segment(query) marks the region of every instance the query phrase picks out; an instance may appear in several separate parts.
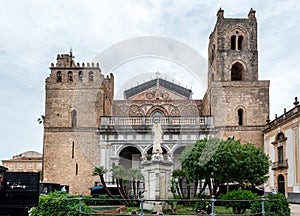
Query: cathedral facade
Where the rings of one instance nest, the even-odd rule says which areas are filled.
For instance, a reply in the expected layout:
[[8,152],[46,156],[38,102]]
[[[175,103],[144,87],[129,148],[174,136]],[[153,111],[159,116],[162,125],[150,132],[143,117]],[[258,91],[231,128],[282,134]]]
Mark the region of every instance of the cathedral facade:
[[153,141],[152,126],[156,120],[160,123],[163,135],[163,140],[162,144],[163,156],[173,161],[173,169],[180,168],[178,158],[185,146],[200,139],[212,137],[240,139],[242,143],[253,143],[258,147],[263,148],[263,129],[269,114],[269,81],[258,81],[257,21],[255,15],[255,11],[251,9],[247,18],[224,18],[224,11],[220,9],[217,14],[217,22],[209,37],[208,56],[208,85],[204,98],[192,99],[192,91],[165,79],[158,72],[153,79],[124,91],[124,100],[114,100],[114,74],[103,75],[97,63],[80,64],[75,62],[71,53],[58,55],[56,64],[51,64],[51,72],[46,81],[46,96],[44,130],[44,145],[43,182],[53,182],[68,185],[71,193],[88,194],[89,190],[98,179],[92,176],[92,172],[95,166],[104,166],[108,171],[105,177],[107,181],[113,181],[110,170],[113,166],[122,164],[126,168],[140,168],[141,161],[146,159],[152,152]]

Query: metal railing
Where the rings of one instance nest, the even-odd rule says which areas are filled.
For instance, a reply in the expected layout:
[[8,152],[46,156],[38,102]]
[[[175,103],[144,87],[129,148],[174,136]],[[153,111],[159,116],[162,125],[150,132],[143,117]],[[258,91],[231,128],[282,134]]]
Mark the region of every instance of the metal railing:
[[[177,199],[157,200],[153,200],[141,198],[139,199],[109,199],[91,198],[87,198],[80,197],[76,198],[71,198],[72,200],[77,199],[79,202],[79,214],[80,216],[87,215],[101,215],[101,213],[85,212],[84,212],[82,207],[83,205],[84,200],[88,200],[111,201],[118,201],[122,202],[127,201],[133,202],[134,201],[138,203],[139,203],[139,213],[134,214],[137,215],[143,216],[148,215],[156,215],[159,213],[145,214],[144,204],[148,202],[168,203],[177,202],[175,203],[182,202],[196,203],[203,202],[209,202],[211,206],[211,212],[205,213],[203,214],[206,215],[216,216],[219,215],[237,215],[233,213],[231,214],[217,214],[216,211],[216,203],[239,202],[260,202],[261,210],[260,212],[255,213],[237,214],[240,215],[264,215],[266,214],[265,209],[265,201],[270,201],[264,197],[263,197],[259,200],[218,200],[214,198],[208,199]],[[113,214],[108,214],[111,215],[116,215],[120,216],[123,215],[128,215],[128,214],[120,212],[121,213]],[[196,214],[189,214],[191,215],[200,214],[196,212],[194,213]],[[185,216],[190,215],[188,214],[184,214]],[[271,201],[277,201],[275,200],[269,200]]]

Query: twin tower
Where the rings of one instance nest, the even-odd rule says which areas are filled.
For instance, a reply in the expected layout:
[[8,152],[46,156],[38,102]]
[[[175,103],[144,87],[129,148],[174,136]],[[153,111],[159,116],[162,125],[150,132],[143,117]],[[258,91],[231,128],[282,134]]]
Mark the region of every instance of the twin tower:
[[[263,146],[263,136],[262,131],[269,114],[269,81],[258,81],[257,22],[254,9],[251,9],[247,18],[224,18],[224,11],[220,9],[217,13],[217,19],[215,27],[209,37],[208,58],[208,87],[203,98],[196,100],[184,97],[178,90],[184,88],[158,78],[157,85],[139,86],[134,89],[140,89],[139,95],[119,101],[114,101],[114,74],[103,75],[98,64],[79,64],[74,62],[72,53],[58,55],[56,64],[51,64],[51,72],[46,81],[46,99],[45,104],[43,181],[68,185],[71,193],[88,194],[89,190],[98,179],[92,176],[92,172],[95,166],[103,165],[108,171],[108,177],[112,166],[128,160],[131,167],[140,167],[140,160],[148,150],[152,139],[147,126],[152,117],[158,114],[163,120],[164,142],[162,146],[165,153],[175,160],[186,145],[202,138],[217,137],[225,139],[229,137],[240,139],[242,143],[253,143],[259,147]],[[153,98],[143,97],[143,92],[162,92],[170,97]],[[121,110],[139,110],[149,110],[141,116],[141,112],[128,112],[128,116],[120,116]],[[168,113],[171,106],[177,112]],[[187,112],[187,107],[191,108],[192,112]]]

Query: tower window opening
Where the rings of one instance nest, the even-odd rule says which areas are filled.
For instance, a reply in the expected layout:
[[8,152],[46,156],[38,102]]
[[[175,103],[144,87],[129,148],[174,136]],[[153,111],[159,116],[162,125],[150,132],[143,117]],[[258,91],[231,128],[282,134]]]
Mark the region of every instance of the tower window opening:
[[76,163],[75,172],[76,177],[78,174],[78,163]]
[[57,74],[57,82],[62,82],[62,76],[61,71],[58,71]]
[[243,68],[242,64],[237,62],[237,63],[234,64],[231,69],[231,81],[241,81],[242,79]]
[[231,50],[236,50],[236,36],[234,35],[232,36],[231,37]]
[[242,48],[243,36],[239,36],[238,39],[238,50],[242,50]]
[[75,148],[74,149],[75,145],[74,140],[72,143],[72,160],[74,158]]
[[76,110],[72,110],[71,114],[72,120],[72,124],[71,124],[73,128],[76,127],[77,127],[77,111]]
[[89,82],[93,82],[94,80],[94,75],[93,71],[90,71],[89,74]]
[[82,82],[83,80],[83,72],[81,71],[79,71],[78,76],[79,81]]
[[238,125],[241,126],[243,125],[243,109],[239,109],[238,112]]
[[68,73],[68,81],[72,82],[73,80],[73,74],[70,70]]

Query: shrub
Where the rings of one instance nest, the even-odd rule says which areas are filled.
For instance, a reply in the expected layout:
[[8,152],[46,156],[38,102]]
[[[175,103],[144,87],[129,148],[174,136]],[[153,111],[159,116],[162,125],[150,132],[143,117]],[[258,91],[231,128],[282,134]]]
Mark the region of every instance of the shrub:
[[[246,209],[250,208],[251,202],[249,201],[257,200],[260,198],[255,194],[248,190],[235,190],[229,192],[224,195],[220,195],[220,199],[227,200],[238,200],[236,201],[232,201],[226,202],[226,207],[232,207],[234,215],[235,214],[241,214],[245,213]],[[250,200],[248,201],[240,201],[242,200]]]
[[[279,193],[275,194],[269,194],[266,198],[264,208],[266,214],[264,215],[269,216],[283,216],[290,215],[290,213],[289,204],[287,199],[283,194]],[[258,213],[262,211],[262,207],[261,202],[256,202],[251,205],[251,212],[254,213]]]
[[[74,198],[79,198],[79,196],[72,196],[67,194],[67,193],[55,191],[51,193],[42,195],[40,197],[38,206],[33,208],[30,215],[33,216],[47,216],[51,215],[60,216],[78,216],[79,214],[79,201],[76,199],[71,199]],[[82,203],[82,211],[85,212],[91,212],[91,209],[84,204],[86,203]]]

